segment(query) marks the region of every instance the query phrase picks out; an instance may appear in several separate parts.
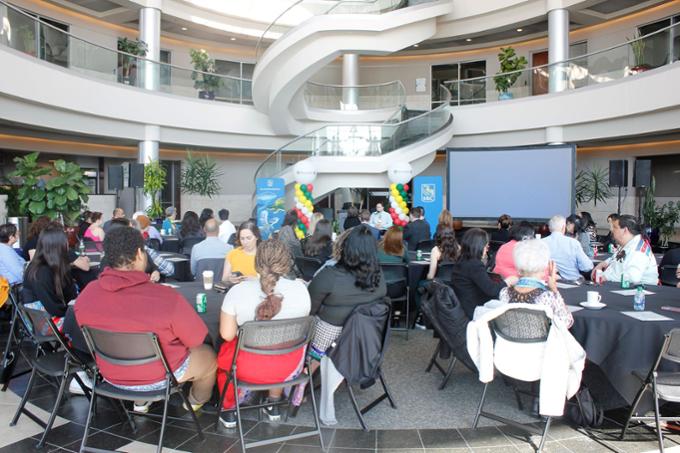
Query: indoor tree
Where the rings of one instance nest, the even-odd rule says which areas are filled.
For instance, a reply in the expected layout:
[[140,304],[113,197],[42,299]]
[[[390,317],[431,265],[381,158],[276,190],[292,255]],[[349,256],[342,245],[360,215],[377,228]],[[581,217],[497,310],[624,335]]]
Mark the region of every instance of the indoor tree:
[[151,197],[151,205],[146,208],[148,215],[153,219],[162,218],[164,212],[161,203],[161,193],[166,184],[166,170],[157,159],[145,164],[144,169],[144,194]]
[[608,182],[609,174],[607,168],[591,168],[593,169],[581,170],[577,173],[575,180],[575,200],[577,205],[581,205],[592,201],[596,207],[598,202],[605,203],[612,195]]
[[215,161],[207,155],[200,157],[196,157],[192,156],[191,152],[187,152],[186,164],[181,177],[182,189],[183,193],[194,194],[211,198],[220,193],[221,189],[218,178],[224,174],[219,170]]

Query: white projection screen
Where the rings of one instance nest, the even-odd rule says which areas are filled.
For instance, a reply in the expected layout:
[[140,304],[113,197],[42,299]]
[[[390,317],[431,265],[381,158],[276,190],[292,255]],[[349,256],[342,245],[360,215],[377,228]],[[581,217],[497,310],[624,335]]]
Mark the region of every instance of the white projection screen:
[[575,159],[575,147],[571,145],[547,145],[531,147],[478,148],[447,148],[447,206],[455,218],[466,219],[495,219],[502,214],[508,214],[514,218],[532,220],[545,220],[557,214],[568,216],[573,212]]

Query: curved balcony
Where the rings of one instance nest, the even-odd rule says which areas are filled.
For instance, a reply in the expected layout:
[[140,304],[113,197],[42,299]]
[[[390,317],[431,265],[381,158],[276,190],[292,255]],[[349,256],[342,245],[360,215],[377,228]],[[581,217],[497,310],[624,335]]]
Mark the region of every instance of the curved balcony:
[[406,91],[402,82],[398,80],[379,84],[350,86],[342,85],[323,84],[309,81],[304,86],[304,98],[306,105],[310,108],[345,111],[398,109],[405,105],[406,97]]

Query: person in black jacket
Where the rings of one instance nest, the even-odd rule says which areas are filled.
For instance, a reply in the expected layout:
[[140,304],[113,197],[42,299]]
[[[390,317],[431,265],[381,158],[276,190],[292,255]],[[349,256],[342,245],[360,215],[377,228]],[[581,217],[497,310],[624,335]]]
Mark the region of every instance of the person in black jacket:
[[491,236],[491,240],[506,243],[511,239],[510,234],[510,228],[512,227],[513,223],[511,216],[504,214],[499,217],[497,221],[497,225],[498,229],[492,232]]
[[476,307],[485,303],[491,299],[497,299],[502,288],[516,283],[517,277],[513,276],[497,281],[491,278],[487,272],[484,261],[486,259],[489,247],[489,239],[486,232],[478,228],[472,228],[463,235],[461,242],[461,251],[452,271],[451,283],[456,294],[462,305],[467,316],[472,319]]
[[353,205],[348,208],[347,212],[347,216],[344,222],[343,227],[344,230],[347,230],[361,224],[359,217],[359,212],[358,208]]
[[63,230],[63,226],[53,221],[40,234],[34,256],[24,275],[23,299],[25,304],[40,302],[46,311],[52,316],[61,318],[65,315],[69,302],[77,297],[77,292],[71,272],[68,255],[68,246],[67,237]]
[[431,240],[431,231],[429,223],[423,218],[423,209],[419,207],[414,207],[411,211],[411,216],[413,220],[404,228],[404,240],[407,242],[409,250],[413,251],[417,250],[417,244],[422,241]]

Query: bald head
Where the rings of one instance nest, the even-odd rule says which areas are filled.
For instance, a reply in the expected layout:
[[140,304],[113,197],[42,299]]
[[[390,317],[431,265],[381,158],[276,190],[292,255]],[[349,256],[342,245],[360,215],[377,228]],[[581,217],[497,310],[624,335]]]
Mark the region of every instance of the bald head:
[[219,230],[219,225],[217,221],[213,218],[212,218],[208,220],[207,220],[204,226],[204,231],[206,234],[206,236],[218,236]]

